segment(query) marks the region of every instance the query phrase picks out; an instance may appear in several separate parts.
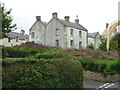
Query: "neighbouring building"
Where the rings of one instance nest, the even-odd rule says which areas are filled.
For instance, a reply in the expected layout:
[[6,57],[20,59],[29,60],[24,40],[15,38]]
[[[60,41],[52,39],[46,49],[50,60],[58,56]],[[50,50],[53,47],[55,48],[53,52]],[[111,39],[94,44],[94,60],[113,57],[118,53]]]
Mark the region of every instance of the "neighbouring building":
[[79,25],[79,21],[78,16],[75,21],[76,22],[70,22],[70,18],[69,16],[65,16],[64,19],[65,20],[61,19],[58,18],[58,14],[56,13],[52,13],[52,19],[47,23],[46,23],[42,21],[41,22],[41,17],[39,16],[36,17],[36,21],[30,29],[29,32],[29,41],[34,41],[35,43],[42,44],[47,46],[51,46],[53,47],[57,46],[63,48],[74,48],[78,49],[82,47],[87,47],[87,36],[88,30],[85,28],[80,24]]
[[0,39],[0,46],[14,46],[22,44],[20,43],[24,43],[28,41],[29,41],[29,37],[26,33],[25,35],[25,31],[23,30],[22,29],[20,33],[16,32],[12,32],[8,33],[8,38],[6,38]]
[[100,36],[99,32],[95,32],[93,33],[88,33],[88,45],[92,45],[91,44],[93,45],[95,49],[99,48],[100,42]]

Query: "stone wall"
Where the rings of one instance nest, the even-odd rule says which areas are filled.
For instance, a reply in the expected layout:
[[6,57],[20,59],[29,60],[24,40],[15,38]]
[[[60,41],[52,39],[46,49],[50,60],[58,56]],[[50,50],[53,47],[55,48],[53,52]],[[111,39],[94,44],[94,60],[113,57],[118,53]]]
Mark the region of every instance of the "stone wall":
[[106,82],[120,82],[120,75],[110,75],[104,76],[103,74],[89,71],[85,71],[84,69],[83,74],[85,75],[83,75],[85,80],[92,80]]

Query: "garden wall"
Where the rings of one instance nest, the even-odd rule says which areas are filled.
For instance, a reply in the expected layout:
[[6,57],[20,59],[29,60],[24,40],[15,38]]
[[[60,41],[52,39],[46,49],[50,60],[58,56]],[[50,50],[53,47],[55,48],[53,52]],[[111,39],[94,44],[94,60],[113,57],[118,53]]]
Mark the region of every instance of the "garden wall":
[[120,74],[116,75],[106,75],[106,76],[100,73],[99,73],[88,71],[83,70],[83,75],[85,80],[93,80],[105,82],[120,82]]

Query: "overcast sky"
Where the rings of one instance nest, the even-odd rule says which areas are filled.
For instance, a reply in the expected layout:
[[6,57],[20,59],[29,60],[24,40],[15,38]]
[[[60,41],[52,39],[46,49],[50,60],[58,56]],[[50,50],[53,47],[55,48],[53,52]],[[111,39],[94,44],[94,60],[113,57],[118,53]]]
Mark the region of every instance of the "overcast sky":
[[29,28],[32,26],[36,19],[35,16],[41,16],[42,21],[49,22],[49,21],[52,17],[52,13],[55,12],[59,13],[58,14],[58,18],[63,19],[64,19],[64,16],[70,16],[70,20],[72,23],[76,19],[76,15],[78,15],[79,20],[80,24],[84,26],[88,31],[89,32],[95,32],[99,31],[101,33],[104,29],[105,31],[105,24],[107,23],[111,23],[116,20],[118,19],[118,4],[119,0],[1,0],[2,4],[4,1],[6,9],[12,8],[12,15],[14,19],[14,22],[12,22],[17,24],[17,28],[16,32],[20,32],[21,28],[25,30],[28,35],[29,31]]

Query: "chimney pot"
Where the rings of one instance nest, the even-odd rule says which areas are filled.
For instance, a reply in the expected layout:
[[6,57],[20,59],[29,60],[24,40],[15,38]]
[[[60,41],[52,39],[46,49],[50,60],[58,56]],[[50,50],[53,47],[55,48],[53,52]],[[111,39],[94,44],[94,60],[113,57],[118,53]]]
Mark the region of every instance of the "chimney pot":
[[36,16],[36,21],[39,21],[37,22],[41,21],[41,16]]
[[64,19],[69,22],[69,18],[71,18],[69,16],[65,16]]

